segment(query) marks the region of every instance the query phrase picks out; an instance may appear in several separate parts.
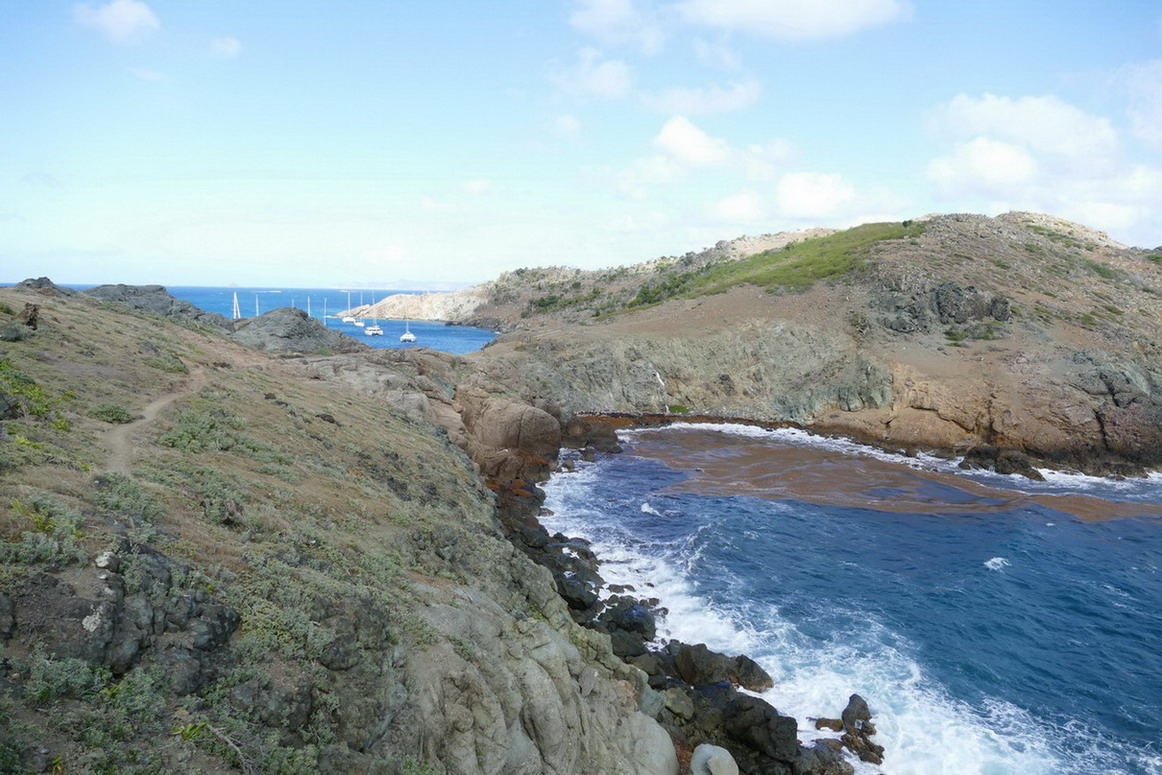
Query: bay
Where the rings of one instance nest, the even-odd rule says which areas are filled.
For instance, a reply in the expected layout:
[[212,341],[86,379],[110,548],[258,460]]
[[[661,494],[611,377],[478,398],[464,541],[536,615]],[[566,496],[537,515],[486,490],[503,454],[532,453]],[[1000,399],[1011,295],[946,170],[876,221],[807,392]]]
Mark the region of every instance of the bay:
[[981,472],[965,474],[951,461],[895,456],[855,444],[788,430],[773,432],[739,426],[690,426],[630,432],[622,438],[629,450],[555,476],[548,484],[546,528],[591,539],[607,582],[633,585],[641,596],[656,596],[668,610],[659,634],[729,653],[748,653],[773,675],[776,685],[763,696],[777,708],[798,718],[804,742],[823,736],[810,719],[837,715],[853,691],[869,700],[886,754],[882,768],[856,763],[861,775],[1018,775],[1095,774],[1158,775],[1162,770],[1157,721],[1162,704],[1162,551],[1162,476],[1116,482],[1056,473],[1045,483]]

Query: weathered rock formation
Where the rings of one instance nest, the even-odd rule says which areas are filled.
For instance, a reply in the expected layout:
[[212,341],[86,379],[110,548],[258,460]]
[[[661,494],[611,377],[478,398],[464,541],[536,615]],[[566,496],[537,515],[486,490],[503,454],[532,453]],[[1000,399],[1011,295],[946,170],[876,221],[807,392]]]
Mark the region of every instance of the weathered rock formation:
[[163,285],[143,285],[107,284],[83,291],[85,295],[107,302],[122,304],[132,309],[142,310],[178,320],[209,325],[228,330],[231,322],[220,314],[207,312],[187,301],[175,298],[167,292]]

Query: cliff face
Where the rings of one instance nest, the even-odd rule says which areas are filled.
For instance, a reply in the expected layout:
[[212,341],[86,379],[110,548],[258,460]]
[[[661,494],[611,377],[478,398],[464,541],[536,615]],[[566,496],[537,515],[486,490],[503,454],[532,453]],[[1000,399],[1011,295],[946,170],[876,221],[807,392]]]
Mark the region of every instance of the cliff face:
[[[512,331],[476,357],[483,369],[527,396],[557,396],[566,412],[674,412],[758,420],[792,421],[893,446],[942,449],[961,454],[977,446],[1009,448],[1055,463],[1101,473],[1162,466],[1162,267],[1157,256],[1118,245],[1100,233],[1044,216],[1017,213],[1000,217],[936,216],[909,225],[912,234],[827,253],[829,236],[784,260],[778,251],[757,258],[662,264],[640,275],[636,296],[626,290],[617,314],[582,315],[578,306],[543,310],[532,299]],[[829,267],[846,258],[846,270],[825,274]],[[717,278],[742,277],[732,285]],[[806,274],[821,268],[818,280]]]
[[[6,771],[230,772],[675,773],[678,765],[669,735],[638,707],[651,696],[642,672],[613,657],[608,637],[575,625],[548,572],[514,549],[497,528],[494,496],[482,483],[479,463],[530,471],[549,414],[478,390],[453,401],[459,359],[416,352],[397,362],[374,353],[302,359],[273,359],[220,335],[42,289],[0,290],[0,323],[19,327],[14,310],[38,304],[40,324],[0,350],[0,673],[0,763]],[[491,445],[519,444],[512,454]]]

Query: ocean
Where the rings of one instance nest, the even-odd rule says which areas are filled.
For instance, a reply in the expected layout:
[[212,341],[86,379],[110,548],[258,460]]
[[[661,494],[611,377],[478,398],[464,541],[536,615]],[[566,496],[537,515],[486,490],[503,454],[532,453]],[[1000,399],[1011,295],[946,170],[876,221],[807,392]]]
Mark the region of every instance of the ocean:
[[658,598],[669,613],[660,621],[659,635],[755,658],[776,680],[764,697],[779,710],[798,719],[803,742],[822,737],[810,719],[838,715],[853,691],[868,699],[886,756],[882,767],[856,764],[860,775],[1159,775],[1162,760],[1162,476],[1122,481],[1053,473],[1045,483],[984,472],[963,473],[953,462],[924,456],[909,458],[796,430],[769,431],[746,426],[679,426],[622,433],[625,454],[602,456],[548,482],[545,527],[591,540],[608,583],[633,585],[640,596]]

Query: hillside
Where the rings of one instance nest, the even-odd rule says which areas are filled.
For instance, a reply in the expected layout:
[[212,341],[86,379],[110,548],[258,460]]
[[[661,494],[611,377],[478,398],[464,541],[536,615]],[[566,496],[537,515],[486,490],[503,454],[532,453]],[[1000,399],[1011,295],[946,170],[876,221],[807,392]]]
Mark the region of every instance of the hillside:
[[800,744],[796,721],[747,691],[771,687],[771,677],[745,655],[719,655],[700,644],[654,643],[658,601],[607,588],[586,542],[547,532],[536,519],[543,496],[536,486],[554,469],[561,445],[617,451],[610,428],[571,416],[546,396],[520,397],[518,381],[488,373],[470,359],[426,350],[372,350],[330,340],[324,328],[295,310],[276,310],[241,324],[225,324],[178,303],[159,286],[110,286],[76,293],[43,278],[0,291],[0,772],[513,774],[556,773],[675,775],[708,760],[733,761],[744,774],[852,775],[843,749],[879,762],[883,750],[868,739],[866,703],[852,695],[843,717],[855,719],[842,742]]
[[[664,772],[675,754],[669,737],[633,700],[646,678],[611,654],[607,637],[575,625],[549,574],[514,548],[497,527],[494,499],[473,461],[432,423],[425,391],[448,390],[419,375],[415,363],[391,363],[371,354],[279,358],[237,345],[215,326],[171,319],[78,294],[62,295],[50,285],[0,292],[0,772],[406,772]],[[28,303],[40,307],[35,331],[16,318]],[[508,459],[472,439],[460,438],[483,459]],[[504,428],[478,416],[473,428],[485,437]],[[506,405],[481,398],[477,411],[499,413]],[[451,375],[457,362],[432,356]]]
[[[801,239],[786,234],[783,246],[748,255],[725,255],[725,245],[705,253],[621,270],[625,285],[607,281],[604,273],[580,273],[571,281],[558,270],[531,270],[506,276],[493,285],[493,303],[476,310],[478,320],[505,322],[512,330],[482,353],[483,368],[521,384],[521,393],[553,395],[567,411],[696,414],[764,421],[792,421],[890,446],[936,449],[959,455],[979,446],[1013,450],[1053,464],[1100,472],[1132,472],[1162,464],[1162,265],[1158,254],[1122,246],[1099,232],[1045,215],[1011,213],[1001,216],[943,215],[897,224],[881,224]],[[576,282],[574,296],[560,295]]]

